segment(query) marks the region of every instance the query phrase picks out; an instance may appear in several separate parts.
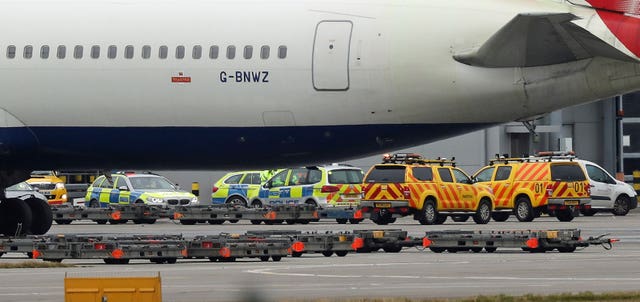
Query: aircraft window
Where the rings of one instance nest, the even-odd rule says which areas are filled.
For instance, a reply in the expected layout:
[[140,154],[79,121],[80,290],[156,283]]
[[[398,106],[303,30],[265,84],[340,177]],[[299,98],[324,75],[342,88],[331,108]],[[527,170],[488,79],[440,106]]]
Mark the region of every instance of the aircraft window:
[[236,50],[235,46],[228,46],[227,49],[227,55],[226,53],[227,59],[233,59],[235,58],[235,54]]
[[282,59],[286,58],[287,54],[287,47],[283,45],[282,45],[278,47],[278,58]]
[[265,45],[261,47],[261,50],[260,55],[261,59],[268,59],[270,54],[270,47],[266,45]]
[[40,57],[43,59],[48,59],[49,55],[50,47],[46,45],[43,45],[40,50]]
[[142,47],[142,58],[145,59],[149,59],[151,56],[151,46],[147,45],[146,45]]
[[198,45],[195,45],[192,50],[192,58],[195,59],[201,59],[202,55],[202,46]]
[[117,46],[113,45],[112,45],[108,47],[107,57],[110,59],[115,59],[117,55]]
[[181,45],[176,47],[176,53],[175,55],[177,59],[183,59],[185,56],[185,47]]
[[83,56],[83,46],[79,45],[76,45],[74,48],[74,58],[77,59],[81,59]]
[[245,46],[244,49],[243,57],[246,59],[251,59],[253,54],[253,47],[251,46]]
[[11,59],[15,58],[16,52],[16,46],[12,45],[9,45],[7,48],[7,58]]
[[60,59],[65,59],[66,55],[66,46],[62,45],[59,45],[57,48],[57,58]]
[[33,55],[33,46],[29,45],[28,45],[24,47],[23,57],[26,59],[31,59]]
[[159,47],[159,58],[162,59],[166,59],[168,55],[168,47],[164,45]]
[[209,56],[210,59],[217,59],[219,55],[219,47],[216,45],[214,45],[210,47]]
[[132,59],[134,55],[134,46],[130,45],[127,45],[125,48],[124,57],[127,59]]
[[98,59],[100,56],[100,46],[96,45],[91,46],[90,57],[94,59]]

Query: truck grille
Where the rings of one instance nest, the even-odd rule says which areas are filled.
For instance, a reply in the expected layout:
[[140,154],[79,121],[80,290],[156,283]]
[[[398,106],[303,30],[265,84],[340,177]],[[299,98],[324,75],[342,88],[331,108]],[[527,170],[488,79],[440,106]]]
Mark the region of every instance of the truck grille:
[[56,185],[52,183],[35,183],[37,184],[32,184],[30,185],[37,188],[40,190],[54,190]]

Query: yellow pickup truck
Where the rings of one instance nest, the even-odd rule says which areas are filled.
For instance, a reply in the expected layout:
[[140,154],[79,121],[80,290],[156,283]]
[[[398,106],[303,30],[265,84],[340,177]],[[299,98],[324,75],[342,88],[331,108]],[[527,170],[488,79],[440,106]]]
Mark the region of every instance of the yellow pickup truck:
[[35,188],[46,197],[50,205],[66,203],[68,200],[67,191],[65,187],[64,181],[59,177],[55,171],[33,171],[31,174],[31,178],[25,181]]

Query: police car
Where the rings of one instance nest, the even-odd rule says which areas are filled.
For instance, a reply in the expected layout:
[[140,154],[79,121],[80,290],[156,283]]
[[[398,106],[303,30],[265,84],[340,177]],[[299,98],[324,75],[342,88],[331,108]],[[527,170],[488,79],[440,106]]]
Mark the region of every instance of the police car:
[[250,200],[257,198],[260,188],[261,183],[267,180],[269,172],[268,170],[264,171],[241,171],[228,173],[218,180],[214,185],[212,189],[212,204],[237,204],[247,206]]
[[177,205],[188,206],[198,204],[198,198],[191,193],[179,190],[176,186],[166,178],[160,175],[148,174],[124,173],[126,174],[112,174],[110,179],[103,175],[97,178],[88,188],[85,198],[89,207],[106,207],[111,204],[127,204],[142,203],[164,207],[179,206]]
[[310,204],[316,206],[343,206],[356,207],[361,199],[361,191],[363,176],[363,171],[359,168],[342,164],[333,164],[308,167],[283,169],[278,172],[261,186],[257,197],[252,199],[250,205],[254,207],[262,207],[266,205],[281,204]]

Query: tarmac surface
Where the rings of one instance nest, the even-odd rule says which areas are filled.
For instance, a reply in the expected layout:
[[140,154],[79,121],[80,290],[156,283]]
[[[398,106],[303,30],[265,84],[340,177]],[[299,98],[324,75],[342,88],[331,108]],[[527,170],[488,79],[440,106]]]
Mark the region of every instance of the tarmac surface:
[[[494,253],[435,253],[407,247],[400,253],[349,254],[345,257],[325,257],[320,254],[306,254],[299,258],[286,257],[279,262],[263,262],[251,259],[240,259],[234,263],[215,263],[200,259],[178,260],[178,264],[153,264],[145,260],[133,260],[129,265],[108,265],[96,260],[64,260],[75,268],[0,269],[0,301],[64,301],[64,273],[86,276],[151,276],[160,272],[162,279],[163,301],[265,301],[291,299],[368,297],[413,297],[417,298],[456,297],[495,294],[523,295],[528,293],[541,294],[572,292],[638,291],[640,282],[640,211],[636,209],[626,216],[619,217],[604,213],[591,217],[579,217],[568,223],[559,221],[551,217],[541,217],[529,223],[520,223],[512,217],[506,222],[491,222],[486,225],[476,225],[470,220],[464,223],[455,223],[450,220],[439,226],[423,226],[409,218],[399,219],[397,223],[386,226],[378,226],[368,221],[355,225],[340,225],[328,220],[306,225],[252,225],[247,221],[235,224],[213,225],[203,224],[184,226],[168,220],[159,220],[155,225],[98,225],[89,221],[74,222],[70,225],[54,225],[49,233],[85,233],[172,234],[181,233],[186,236],[226,233],[243,233],[249,230],[273,230],[332,231],[363,229],[405,229],[413,236],[422,236],[425,231],[442,230],[499,230],[581,228],[583,238],[609,233],[609,237],[621,239],[610,251],[598,246],[593,246],[571,253],[548,252],[535,254],[513,249],[499,249]],[[10,253],[1,257],[0,262],[19,262],[27,259],[23,254]]]

